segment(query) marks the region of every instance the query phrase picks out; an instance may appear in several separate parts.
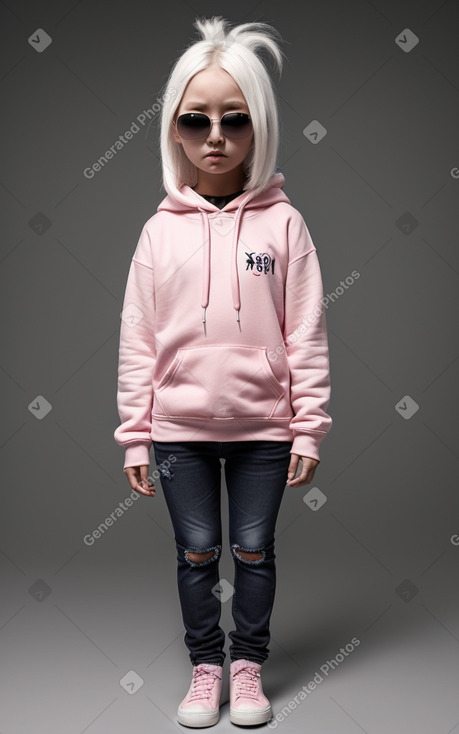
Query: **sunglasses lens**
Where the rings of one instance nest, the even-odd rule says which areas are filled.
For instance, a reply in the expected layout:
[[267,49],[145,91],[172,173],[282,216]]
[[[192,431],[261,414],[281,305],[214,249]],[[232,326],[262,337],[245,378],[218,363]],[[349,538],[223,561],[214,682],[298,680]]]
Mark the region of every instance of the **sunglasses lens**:
[[206,115],[199,113],[187,113],[180,116],[177,121],[177,129],[180,136],[184,139],[192,140],[193,139],[198,139],[204,137],[210,128],[210,123],[209,119]]
[[[208,116],[202,113],[186,113],[179,116],[177,120],[177,130],[181,138],[188,140],[195,140],[204,138],[210,132],[210,120]],[[248,115],[244,113],[228,113],[223,116],[221,120],[221,126],[224,136],[234,140],[238,140],[243,139],[249,136],[252,130],[252,123]]]
[[227,137],[234,140],[244,139],[249,136],[252,130],[252,123],[248,115],[244,113],[229,113],[223,116],[221,124],[223,134]]

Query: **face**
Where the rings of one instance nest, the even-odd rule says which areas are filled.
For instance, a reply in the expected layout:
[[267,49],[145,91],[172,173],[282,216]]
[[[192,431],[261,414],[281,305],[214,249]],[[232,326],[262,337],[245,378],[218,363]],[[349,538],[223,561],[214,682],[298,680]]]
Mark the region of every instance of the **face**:
[[[242,165],[253,143],[253,129],[248,137],[241,140],[233,140],[222,133],[220,119],[226,112],[239,112],[250,114],[246,101],[239,87],[229,73],[217,66],[213,66],[199,72],[188,83],[178,109],[174,116],[174,121],[182,114],[192,112],[201,112],[207,115],[213,120],[211,128],[207,136],[197,140],[182,139],[173,124],[174,138],[177,143],[182,145],[186,156],[198,168],[198,182],[209,183],[215,175],[225,178],[225,174],[230,174],[229,179],[237,180],[243,177]],[[217,158],[207,157],[211,150],[218,150],[225,155]]]

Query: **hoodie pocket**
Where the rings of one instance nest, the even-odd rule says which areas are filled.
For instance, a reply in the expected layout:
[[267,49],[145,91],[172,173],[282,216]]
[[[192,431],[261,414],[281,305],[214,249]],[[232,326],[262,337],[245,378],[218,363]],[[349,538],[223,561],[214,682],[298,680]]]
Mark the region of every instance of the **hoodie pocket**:
[[[158,418],[189,418],[227,420],[271,418],[276,413],[276,417],[288,417],[291,413],[288,409],[283,387],[274,375],[267,357],[267,348],[236,345],[209,345],[178,349],[176,354],[154,391],[154,397],[152,415]],[[280,416],[277,415],[280,403],[282,404]]]

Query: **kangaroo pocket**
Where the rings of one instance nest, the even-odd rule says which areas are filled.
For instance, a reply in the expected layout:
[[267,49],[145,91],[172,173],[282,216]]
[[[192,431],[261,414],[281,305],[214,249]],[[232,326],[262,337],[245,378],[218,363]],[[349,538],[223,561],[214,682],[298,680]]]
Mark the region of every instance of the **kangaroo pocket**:
[[255,419],[275,417],[287,417],[292,414],[288,409],[283,387],[274,374],[268,360],[266,347],[259,347],[235,345],[206,345],[179,349],[154,391],[152,415],[157,418],[174,417],[229,420],[240,419]]

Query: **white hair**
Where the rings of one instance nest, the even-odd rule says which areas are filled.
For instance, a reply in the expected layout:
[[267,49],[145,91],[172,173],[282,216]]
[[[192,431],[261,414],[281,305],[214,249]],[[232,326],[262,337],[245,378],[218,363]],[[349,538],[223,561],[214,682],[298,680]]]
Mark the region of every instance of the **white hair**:
[[254,142],[242,165],[247,179],[243,190],[253,190],[255,196],[266,188],[276,168],[279,142],[279,129],[277,103],[267,66],[255,52],[259,48],[266,50],[272,56],[280,77],[282,69],[282,52],[273,38],[281,36],[271,25],[259,22],[245,23],[230,29],[228,21],[219,16],[215,16],[210,19],[197,19],[194,24],[203,39],[193,43],[176,61],[165,86],[164,101],[161,113],[160,146],[162,162],[162,184],[169,195],[177,194],[179,185],[187,184],[192,187],[197,184],[197,167],[189,161],[181,145],[174,140],[174,130],[171,122],[179,106],[188,82],[196,73],[213,65],[219,66],[230,74],[241,89],[247,103],[253,126]]

